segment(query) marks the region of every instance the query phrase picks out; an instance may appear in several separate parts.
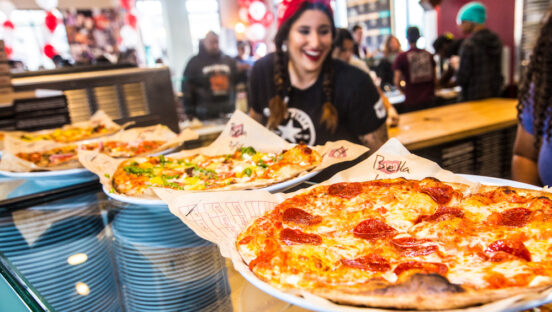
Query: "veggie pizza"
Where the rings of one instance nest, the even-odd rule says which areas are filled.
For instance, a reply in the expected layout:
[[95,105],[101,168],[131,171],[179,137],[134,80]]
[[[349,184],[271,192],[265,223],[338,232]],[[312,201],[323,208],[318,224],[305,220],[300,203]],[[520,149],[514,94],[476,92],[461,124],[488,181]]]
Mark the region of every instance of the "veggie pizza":
[[256,151],[252,146],[235,149],[234,153],[221,155],[209,156],[200,154],[179,158],[161,156],[132,158],[122,162],[118,166],[111,179],[113,190],[119,193],[132,196],[153,195],[152,187],[160,187],[190,191],[242,189],[265,186],[281,182],[296,176],[313,168],[320,164],[322,158],[319,153],[305,145],[297,145],[292,148],[278,153],[269,153]]

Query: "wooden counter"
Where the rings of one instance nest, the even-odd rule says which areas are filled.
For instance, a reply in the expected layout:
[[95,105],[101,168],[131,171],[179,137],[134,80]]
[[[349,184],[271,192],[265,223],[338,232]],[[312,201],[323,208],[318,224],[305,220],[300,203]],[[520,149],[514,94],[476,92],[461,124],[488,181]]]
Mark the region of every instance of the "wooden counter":
[[397,139],[410,150],[414,150],[444,143],[514,126],[517,122],[517,99],[493,98],[484,100],[461,103],[414,112],[400,115],[399,127],[389,129],[389,136]]

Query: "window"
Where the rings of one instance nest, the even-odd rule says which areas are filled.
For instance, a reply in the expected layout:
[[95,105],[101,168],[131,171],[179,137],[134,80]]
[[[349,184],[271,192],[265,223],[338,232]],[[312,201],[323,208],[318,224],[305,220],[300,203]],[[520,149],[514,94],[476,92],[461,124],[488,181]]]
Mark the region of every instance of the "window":
[[161,0],[141,0],[136,2],[136,9],[138,13],[140,31],[142,38],[142,43],[145,49],[146,65],[153,65],[159,58],[165,63],[167,63],[167,33],[164,24],[162,6]]
[[[10,59],[22,61],[28,70],[49,69],[56,68],[51,59],[45,56],[43,52],[43,46],[49,42],[64,59],[71,59],[66,33],[61,13],[56,9],[52,12],[60,21],[54,33],[50,33],[44,24],[46,13],[42,10],[17,10],[12,12],[10,21],[11,20],[15,27],[13,34],[13,41],[12,43],[13,53]],[[3,23],[6,19],[5,14],[1,13],[0,19]],[[7,36],[4,32],[3,37]]]
[[199,40],[203,38],[208,31],[213,31],[220,34],[221,27],[218,0],[186,0],[186,8],[188,13],[190,29],[194,51],[197,51],[199,47]]

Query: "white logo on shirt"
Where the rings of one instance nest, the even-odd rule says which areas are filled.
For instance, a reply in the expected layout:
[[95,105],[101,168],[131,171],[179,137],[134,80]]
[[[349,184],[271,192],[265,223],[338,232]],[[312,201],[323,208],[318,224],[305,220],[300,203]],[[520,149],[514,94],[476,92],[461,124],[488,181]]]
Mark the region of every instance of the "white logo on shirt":
[[377,117],[379,119],[385,118],[386,116],[386,110],[381,97],[380,97],[379,101],[374,105],[374,109]]
[[280,125],[273,131],[278,135],[283,138],[287,140],[288,142],[298,144],[296,143],[304,142],[308,145],[314,145],[316,138],[316,134],[315,130],[314,125],[310,117],[303,111],[299,109],[295,108],[288,108],[288,117],[284,119]]

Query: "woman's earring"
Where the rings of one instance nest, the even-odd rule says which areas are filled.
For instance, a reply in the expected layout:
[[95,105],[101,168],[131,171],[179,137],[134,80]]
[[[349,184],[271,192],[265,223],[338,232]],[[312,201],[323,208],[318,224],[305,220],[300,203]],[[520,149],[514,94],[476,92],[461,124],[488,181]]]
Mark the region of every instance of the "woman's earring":
[[287,52],[288,48],[286,44],[283,44],[282,46],[282,50],[283,52]]

